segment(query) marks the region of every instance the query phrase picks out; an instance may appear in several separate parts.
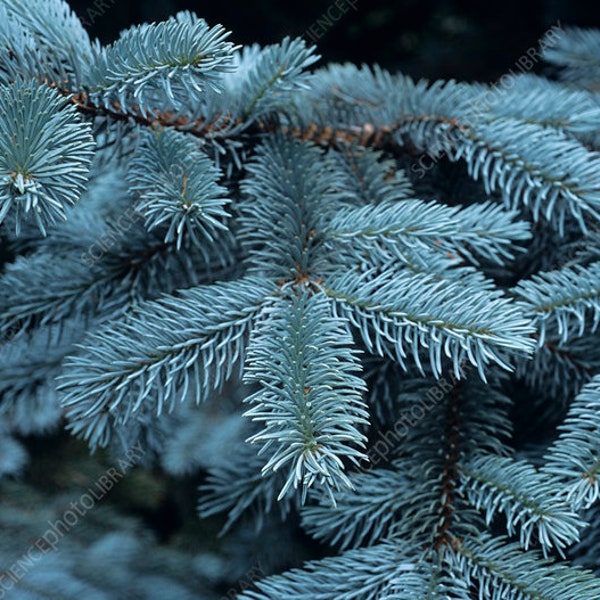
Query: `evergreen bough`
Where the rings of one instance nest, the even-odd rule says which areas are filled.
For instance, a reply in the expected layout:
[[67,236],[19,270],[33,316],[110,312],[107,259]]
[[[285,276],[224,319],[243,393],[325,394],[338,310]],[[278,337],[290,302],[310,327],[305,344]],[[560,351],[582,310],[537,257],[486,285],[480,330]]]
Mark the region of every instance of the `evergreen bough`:
[[[259,529],[251,543],[285,545],[289,537],[264,534],[298,515],[305,532],[336,547],[332,555],[259,580],[238,597],[250,599],[598,599],[600,547],[600,355],[598,351],[600,314],[600,32],[556,27],[542,49],[544,59],[555,66],[554,79],[514,72],[506,86],[418,81],[374,67],[347,64],[312,68],[319,56],[300,38],[264,47],[235,47],[226,31],[184,11],[162,23],[133,26],[107,47],[93,41],[62,0],[0,0],[0,228],[9,254],[0,276],[1,473],[17,473],[27,460],[17,436],[48,431],[62,423],[94,449],[106,447],[117,455],[141,442],[147,461],[177,475],[201,469],[209,473],[199,493],[200,516],[227,513],[226,530],[241,518],[253,519]],[[81,584],[62,579],[61,597],[76,597]],[[25,575],[13,591],[31,597]]]

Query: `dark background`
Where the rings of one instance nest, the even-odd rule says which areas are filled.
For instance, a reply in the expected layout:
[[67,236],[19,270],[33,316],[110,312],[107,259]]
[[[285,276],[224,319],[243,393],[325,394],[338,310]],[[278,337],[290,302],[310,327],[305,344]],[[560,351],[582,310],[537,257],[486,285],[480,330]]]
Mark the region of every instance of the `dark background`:
[[[330,61],[377,64],[395,71],[400,70],[415,77],[437,78],[492,82],[509,70],[530,47],[536,47],[544,32],[557,23],[587,27],[600,27],[600,2],[577,0],[506,0],[497,4],[483,1],[436,0],[356,0],[356,11],[347,4],[348,11],[318,40],[317,45],[323,64]],[[71,0],[70,4],[87,25],[92,35],[105,43],[112,41],[121,30],[133,24],[162,20],[182,9],[192,10],[212,25],[220,23],[233,33],[229,39],[240,44],[278,42],[286,35],[301,36],[336,0],[308,0],[284,3],[271,0],[225,0],[206,2],[187,0],[165,0],[158,2],[135,0]]]

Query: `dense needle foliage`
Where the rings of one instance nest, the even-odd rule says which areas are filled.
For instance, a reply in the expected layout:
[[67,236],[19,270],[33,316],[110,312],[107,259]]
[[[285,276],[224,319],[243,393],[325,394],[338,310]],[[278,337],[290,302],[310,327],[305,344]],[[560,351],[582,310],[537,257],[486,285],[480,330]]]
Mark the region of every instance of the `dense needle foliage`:
[[[164,22],[133,26],[107,47],[95,42],[62,0],[0,0],[0,230],[9,256],[0,271],[0,475],[13,476],[28,462],[21,438],[65,426],[69,433],[117,459],[137,447],[144,467],[159,466],[173,476],[204,472],[198,495],[199,518],[225,515],[232,568],[211,557],[184,558],[146,549],[127,526],[106,517],[115,531],[84,553],[70,532],[57,555],[41,548],[21,575],[12,569],[25,549],[4,536],[19,518],[35,538],[34,518],[0,511],[3,569],[0,594],[20,598],[194,598],[213,597],[205,584],[240,578],[239,597],[249,599],[598,599],[600,548],[600,331],[600,32],[554,26],[540,41],[539,55],[556,68],[553,80],[530,73],[537,60],[531,52],[495,86],[414,79],[374,67],[343,64],[316,67],[317,51],[299,38],[264,47],[237,47],[223,28],[184,11]],[[296,525],[331,549],[328,556],[299,564],[289,557],[299,545]],[[92,565],[106,574],[104,583],[92,574]],[[159,562],[171,575],[152,575]]]

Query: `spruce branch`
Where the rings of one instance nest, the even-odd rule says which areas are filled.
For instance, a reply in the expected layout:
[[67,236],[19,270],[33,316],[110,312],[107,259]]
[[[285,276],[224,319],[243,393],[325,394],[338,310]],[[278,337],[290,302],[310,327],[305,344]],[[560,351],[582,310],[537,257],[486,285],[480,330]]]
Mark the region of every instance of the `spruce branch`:
[[288,298],[283,298],[269,309],[250,341],[244,377],[245,382],[259,382],[262,389],[246,399],[253,407],[244,414],[254,421],[265,422],[263,430],[249,438],[250,443],[262,443],[261,452],[271,450],[268,461],[263,468],[264,474],[287,466],[289,473],[277,499],[282,499],[291,487],[302,487],[303,501],[308,489],[316,480],[321,484],[335,504],[334,490],[350,485],[342,459],[358,464],[365,456],[362,450],[365,439],[357,427],[367,422],[368,413],[361,397],[366,385],[357,374],[360,369],[355,353],[350,349],[351,339],[343,320],[332,318],[329,302],[323,294],[309,295],[305,291]]
[[34,220],[44,236],[49,225],[66,218],[66,209],[76,203],[86,183],[95,144],[88,124],[81,122],[72,106],[64,102],[56,92],[32,83],[21,82],[0,87],[0,113],[3,117],[0,127],[0,224],[10,211],[15,213],[16,230],[17,236],[24,220]]

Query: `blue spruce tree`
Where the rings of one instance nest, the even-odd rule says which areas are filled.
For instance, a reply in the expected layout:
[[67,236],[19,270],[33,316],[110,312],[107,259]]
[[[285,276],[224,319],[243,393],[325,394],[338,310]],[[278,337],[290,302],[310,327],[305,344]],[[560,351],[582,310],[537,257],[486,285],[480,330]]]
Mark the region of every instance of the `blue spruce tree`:
[[[223,513],[230,566],[214,555],[198,561],[145,548],[133,526],[108,515],[112,530],[84,552],[78,537],[67,538],[61,556],[48,555],[21,576],[8,568],[23,550],[3,541],[1,591],[15,598],[213,598],[196,578],[239,578],[238,597],[248,599],[391,599],[590,600],[600,598],[600,331],[600,32],[557,27],[542,56],[554,69],[552,78],[513,72],[507,86],[419,81],[374,67],[335,64],[315,69],[318,56],[301,38],[242,48],[228,41],[229,33],[186,11],[163,22],[133,26],[107,47],[92,39],[63,0],[0,0],[0,231],[5,242],[0,287],[0,475],[18,474],[28,460],[22,437],[61,428],[118,458],[131,447],[143,448],[143,463],[171,474],[206,473],[197,495],[200,518]],[[300,546],[295,526],[330,548],[300,565],[290,558]],[[0,526],[6,535],[21,521],[34,537],[37,525],[9,505],[0,511]],[[174,565],[171,578],[152,575],[156,563]],[[243,579],[258,556],[262,566]],[[50,516],[56,504],[39,502]]]

